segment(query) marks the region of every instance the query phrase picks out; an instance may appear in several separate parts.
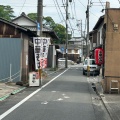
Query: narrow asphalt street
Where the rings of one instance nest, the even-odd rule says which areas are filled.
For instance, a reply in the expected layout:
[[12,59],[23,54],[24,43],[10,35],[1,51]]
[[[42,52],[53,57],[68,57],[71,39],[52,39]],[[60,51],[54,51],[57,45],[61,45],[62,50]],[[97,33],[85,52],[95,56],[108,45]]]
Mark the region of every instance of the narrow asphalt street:
[[[82,75],[82,73],[81,68],[76,66],[77,67],[72,67],[60,73],[60,74],[53,78],[46,84],[39,88],[15,105],[5,112],[1,114],[1,116],[0,120],[111,120],[103,105],[101,101],[92,88],[90,82],[89,82],[87,77]],[[14,100],[15,102],[15,97]]]

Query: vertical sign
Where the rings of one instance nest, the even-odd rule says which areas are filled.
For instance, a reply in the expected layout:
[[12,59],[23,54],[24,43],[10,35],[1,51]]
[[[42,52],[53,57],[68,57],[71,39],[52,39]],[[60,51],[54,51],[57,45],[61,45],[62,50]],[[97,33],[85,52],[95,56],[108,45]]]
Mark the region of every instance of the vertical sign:
[[35,62],[35,67],[36,69],[41,68],[46,68],[47,66],[47,60],[48,50],[50,42],[50,38],[40,37],[35,37],[33,38],[34,48]]
[[46,68],[47,66],[47,60],[48,50],[50,42],[50,38],[43,38],[42,41],[42,47],[43,45],[42,49],[43,47],[42,52],[42,57],[40,59],[40,67],[42,68]]

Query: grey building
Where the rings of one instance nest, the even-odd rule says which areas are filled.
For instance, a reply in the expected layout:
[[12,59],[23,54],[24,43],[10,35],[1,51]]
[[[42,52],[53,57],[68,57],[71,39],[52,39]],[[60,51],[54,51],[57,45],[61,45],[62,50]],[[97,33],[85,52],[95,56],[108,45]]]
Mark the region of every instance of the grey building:
[[28,76],[29,72],[34,70],[34,56],[33,49],[32,38],[36,36],[34,33],[29,30],[25,28],[10,22],[1,18],[0,21],[0,56],[1,56],[0,63],[0,81],[4,82],[5,81],[9,81],[11,76],[11,80],[15,82],[20,81],[24,82],[22,83],[27,83],[28,79]]

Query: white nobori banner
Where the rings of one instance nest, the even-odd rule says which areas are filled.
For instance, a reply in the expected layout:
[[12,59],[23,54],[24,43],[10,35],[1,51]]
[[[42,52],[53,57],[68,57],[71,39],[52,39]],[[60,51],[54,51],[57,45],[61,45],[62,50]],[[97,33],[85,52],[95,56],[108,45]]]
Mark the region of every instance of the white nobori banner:
[[36,70],[39,68],[46,68],[47,66],[47,60],[48,50],[50,43],[50,38],[40,37],[33,37],[34,48],[35,62],[35,66]]

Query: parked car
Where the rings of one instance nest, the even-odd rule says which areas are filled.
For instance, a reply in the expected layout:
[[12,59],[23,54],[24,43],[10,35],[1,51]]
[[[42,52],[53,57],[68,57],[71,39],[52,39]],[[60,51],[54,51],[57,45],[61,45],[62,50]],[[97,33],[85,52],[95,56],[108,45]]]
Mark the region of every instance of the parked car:
[[87,74],[87,69],[88,63],[89,61],[90,74],[96,75],[95,74],[99,75],[100,73],[100,66],[96,65],[95,63],[95,59],[85,59],[83,63],[83,75]]

